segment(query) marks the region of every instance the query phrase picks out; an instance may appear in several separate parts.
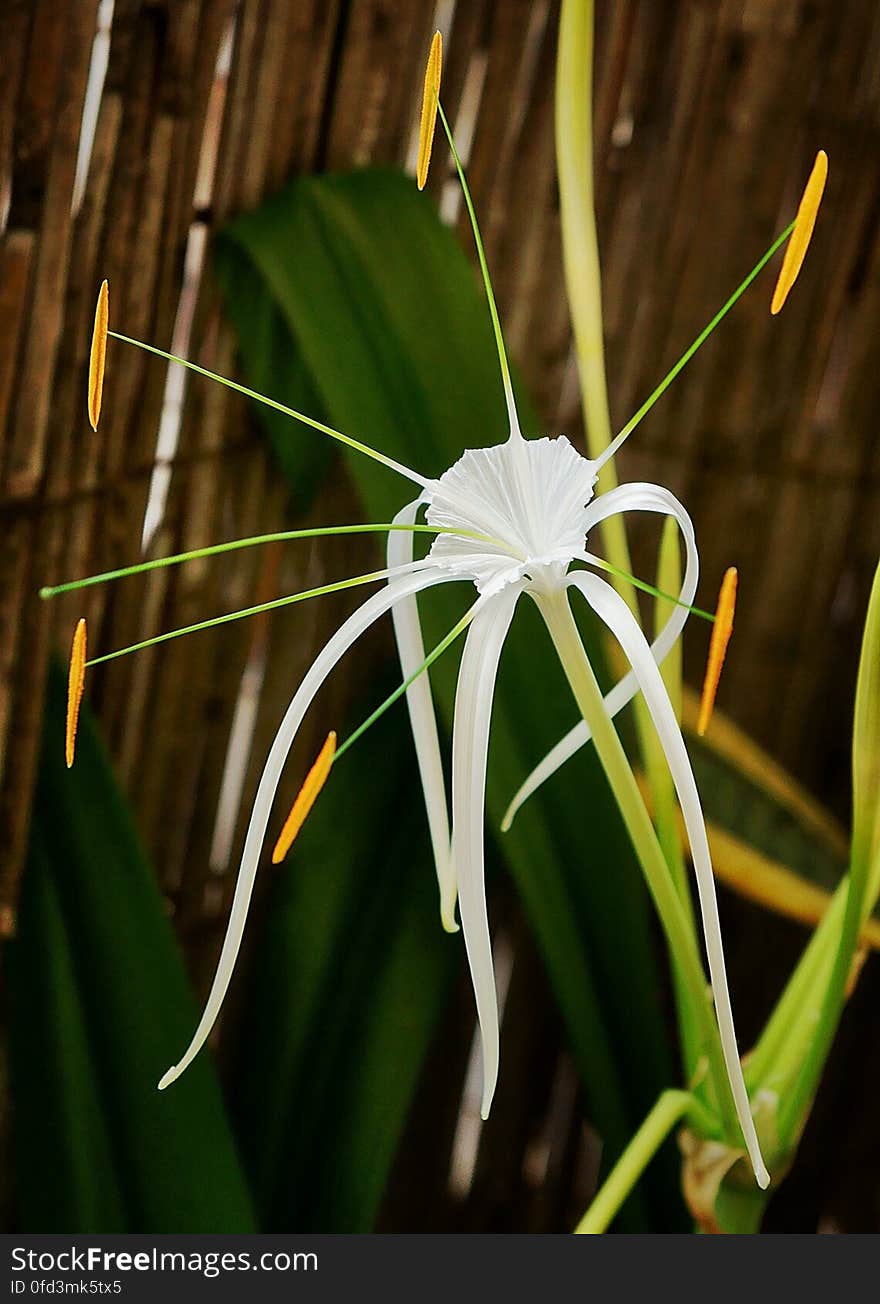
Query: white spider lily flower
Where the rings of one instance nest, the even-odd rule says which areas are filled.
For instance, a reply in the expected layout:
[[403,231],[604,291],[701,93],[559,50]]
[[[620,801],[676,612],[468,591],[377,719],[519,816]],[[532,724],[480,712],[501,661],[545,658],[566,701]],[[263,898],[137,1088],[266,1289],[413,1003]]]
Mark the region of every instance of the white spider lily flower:
[[[249,608],[85,661],[85,632],[73,646],[79,657],[70,675],[76,701],[68,722],[68,754],[85,667],[186,632],[327,592],[378,581],[385,584],[347,619],[319,653],[290,702],[270,750],[253,804],[223,946],[204,1012],[185,1054],[158,1082],[162,1090],[182,1074],[205,1043],[219,1014],[236,962],[276,793],[288,754],[314,698],[341,658],[377,620],[391,613],[403,677],[401,687],[338,749],[332,730],[275,847],[281,859],[336,761],[392,700],[406,695],[439,885],[442,923],[454,932],[457,900],[484,1051],[481,1115],[488,1117],[499,1070],[499,1024],[484,876],[485,787],[492,706],[501,653],[520,598],[526,594],[538,606],[584,719],[546,758],[516,796],[503,825],[507,828],[523,799],[592,736],[624,817],[702,1027],[706,1053],[722,1112],[728,1084],[734,1112],[759,1186],[769,1184],[743,1079],[726,978],[718,910],[704,818],[687,751],[658,667],[681,634],[695,596],[699,566],[693,527],[684,507],[666,487],[647,483],[623,484],[594,499],[597,474],[796,226],[783,232],[705,330],[600,457],[586,459],[564,437],[525,439],[520,431],[509,368],[476,216],[451,131],[436,92],[440,54],[433,46],[424,102],[440,116],[459,174],[471,220],[493,325],[510,428],[505,443],[467,451],[437,479],[423,475],[339,431],[200,367],[107,329],[106,304],[96,326],[101,380],[108,335],[170,359],[278,409],[405,477],[418,491],[389,525],[356,525],[288,532],[204,548],[43,590],[42,596],[256,543],[327,533],[387,530],[387,569]],[[604,519],[630,511],[656,513],[676,520],[685,549],[686,569],[671,615],[650,647],[630,608],[613,587],[586,567],[609,567],[587,551],[590,532]],[[717,1026],[711,1020],[698,944],[687,924],[656,837],[611,720],[638,691],[643,694],[675,784],[690,843]],[[466,629],[453,717],[451,818],[427,667]],[[632,669],[602,698],[570,608],[571,591],[580,595],[619,643]],[[419,621],[418,598],[430,588],[452,581],[474,586],[477,595],[466,616],[427,657]],[[427,557],[414,560],[414,534],[423,531],[435,536]],[[430,146],[423,141],[422,184]]]
[[[516,426],[504,444],[468,451],[438,479],[425,481],[422,494],[401,510],[394,522],[412,525],[421,506],[438,535],[424,561],[412,561],[413,533],[403,530],[389,535],[387,587],[367,600],[334,634],[306,674],[281,723],[264,768],[249,821],[226,937],[204,1012],[186,1054],[163,1077],[159,1087],[167,1087],[186,1069],[203,1045],[217,1017],[231,979],[282,769],[308,708],[339,659],[382,615],[392,612],[403,677],[408,680],[425,661],[416,597],[435,585],[458,581],[475,585],[478,597],[471,611],[456,693],[452,748],[452,837],[439,740],[427,673],[414,678],[406,692],[432,840],[445,927],[452,931],[457,897],[484,1047],[483,1115],[487,1117],[497,1081],[499,1028],[484,881],[483,831],[486,769],[492,704],[499,659],[520,595],[534,597],[549,624],[547,601],[590,579],[599,588],[584,590],[591,602],[600,591],[607,592],[605,614],[620,600],[602,578],[570,568],[587,560],[587,531],[607,513],[635,509],[669,514],[679,521],[688,559],[679,602],[686,603],[696,589],[698,562],[691,523],[682,505],[661,485],[624,485],[592,503],[597,465],[579,454],[565,437],[525,440]],[[710,956],[721,951],[711,868],[700,882]],[[610,714],[620,709],[645,682],[644,664],[636,659],[633,670],[605,699]],[[653,647],[654,657],[661,657],[671,646],[688,610],[678,604]],[[689,825],[703,827],[695,786],[688,766]],[[680,767],[684,749],[675,723],[675,764]],[[738,1066],[731,1023],[726,1039],[733,1045],[733,1064]],[[645,643],[644,651],[656,673],[656,664]]]

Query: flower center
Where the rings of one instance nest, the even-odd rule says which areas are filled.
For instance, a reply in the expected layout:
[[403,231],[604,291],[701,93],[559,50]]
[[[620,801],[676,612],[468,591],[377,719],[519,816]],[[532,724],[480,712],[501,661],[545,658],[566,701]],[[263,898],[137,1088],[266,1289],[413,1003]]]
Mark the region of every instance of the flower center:
[[[592,497],[595,478],[593,463],[581,456],[564,436],[553,439],[519,440],[484,449],[469,450],[432,486],[426,517],[429,525],[444,531],[434,542],[429,556],[440,566],[473,580],[480,592],[492,592],[527,577],[535,584],[552,583],[586,547],[586,506]],[[467,536],[475,534],[486,536],[490,543]]]

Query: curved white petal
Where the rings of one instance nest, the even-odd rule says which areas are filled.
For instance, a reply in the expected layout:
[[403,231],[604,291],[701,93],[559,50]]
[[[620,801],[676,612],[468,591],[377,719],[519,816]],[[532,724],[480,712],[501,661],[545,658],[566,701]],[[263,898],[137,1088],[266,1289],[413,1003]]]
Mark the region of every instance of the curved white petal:
[[[653,512],[674,517],[679,526],[686,550],[686,565],[679,596],[680,605],[676,606],[651,646],[651,652],[657,664],[662,664],[683,629],[689,614],[687,607],[693,603],[698,581],[699,561],[692,522],[686,510],[676,497],[662,486],[645,483],[624,484],[601,496],[588,506],[589,528],[593,528],[599,521],[618,512],[633,510]],[[556,744],[527,778],[512,799],[502,823],[502,831],[508,830],[521,806],[546,780],[591,739],[590,729],[585,722],[580,721]],[[629,671],[605,697],[606,710],[613,717],[632,700],[639,688],[635,675]]]
[[580,573],[569,578],[571,586],[576,587],[618,640],[632,666],[650,713],[668,763],[681,807],[690,844],[697,886],[712,989],[725,1063],[741,1128],[758,1183],[764,1188],[769,1184],[750,1108],[737,1046],[727,980],[712,865],[702,808],[686,747],[663,681],[638,622],[620,595],[607,583],[595,575]]
[[231,979],[241,942],[266,830],[283,767],[300,725],[313,699],[329,674],[344,654],[371,625],[398,602],[434,584],[445,582],[449,577],[444,573],[420,563],[414,563],[380,592],[373,595],[356,610],[329,640],[304,677],[285,714],[271,747],[260,781],[251,814],[227,929],[212,986],[200,1021],[189,1046],[180,1061],[169,1069],[159,1083],[159,1090],[164,1089],[179,1077],[192,1061],[206,1040],[217,1017]]
[[[407,689],[406,698],[424,796],[440,893],[441,921],[448,932],[458,931],[455,919],[456,881],[451,852],[447,801],[442,761],[428,671],[424,671]],[[392,609],[393,626],[403,678],[407,679],[426,659],[416,597],[412,595],[400,600]],[[389,568],[413,562],[414,534],[406,529],[389,532],[387,551]],[[422,499],[416,499],[401,510],[394,519],[394,524],[414,525]]]
[[426,521],[440,530],[429,553],[435,563],[473,580],[480,592],[490,594],[543,566],[565,566],[582,551],[587,529],[587,507],[595,480],[592,463],[583,458],[563,435],[553,439],[512,440],[491,448],[469,449],[444,473],[430,493]]
[[481,1032],[483,1061],[482,1117],[487,1118],[497,1079],[499,1056],[499,1027],[493,963],[485,894],[484,857],[485,789],[490,720],[498,662],[521,589],[510,586],[488,599],[471,624],[461,661],[455,702],[452,776],[453,824],[452,843],[459,884],[459,908]]

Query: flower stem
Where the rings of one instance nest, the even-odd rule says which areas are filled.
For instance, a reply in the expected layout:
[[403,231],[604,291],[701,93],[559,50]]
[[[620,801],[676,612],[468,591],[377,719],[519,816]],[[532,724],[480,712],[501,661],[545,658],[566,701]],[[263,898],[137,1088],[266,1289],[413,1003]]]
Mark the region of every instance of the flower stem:
[[[613,442],[605,367],[600,264],[594,202],[593,165],[593,0],[563,0],[559,28],[555,108],[555,133],[565,278],[575,342],[588,453],[597,461]],[[600,529],[604,551],[612,570],[614,587],[637,617],[639,613],[636,589],[624,575],[633,573],[623,515],[613,514],[601,521]],[[645,703],[639,694],[633,704],[640,755],[647,761],[652,745],[653,729]],[[599,493],[613,489],[618,483],[614,462],[608,459],[598,472]],[[627,670],[613,641],[610,654],[620,674]]]
[[698,1114],[694,1121],[698,1128],[711,1121],[699,1118],[704,1112],[691,1094],[680,1090],[666,1090],[659,1098],[600,1189],[584,1216],[575,1229],[575,1234],[600,1234],[605,1232],[647,1166],[676,1124],[687,1114]]
[[[555,133],[565,280],[574,334],[587,446],[590,457],[597,460],[613,441],[605,366],[601,278],[594,200],[593,165],[593,0],[563,0],[559,28],[555,107]],[[638,605],[634,588],[622,573],[632,573],[632,569],[623,515],[616,513],[605,518],[599,526],[605,553],[614,570],[614,586],[638,618]],[[598,490],[601,494],[615,488],[618,482],[614,461],[607,461],[598,474]],[[651,730],[647,712],[640,698],[634,700],[639,738],[643,746]]]
[[[604,356],[600,266],[594,206],[593,175],[592,73],[593,59],[593,0],[563,0],[559,33],[555,111],[557,165],[559,180],[565,276],[575,340],[588,448],[592,457],[597,458],[612,440]],[[608,555],[620,569],[630,570],[624,525],[617,515],[602,522],[602,531]],[[615,468],[608,464],[598,478],[600,493],[613,488],[617,482]]]
[[582,644],[566,593],[534,594],[580,711],[592,734],[593,742],[639,860],[665,932],[668,943],[701,1036],[726,1133],[732,1143],[739,1144],[741,1135],[723,1057],[720,1037],[711,1006],[711,993],[704,974],[694,928],[688,919],[628,759],[612,721],[605,709],[602,693]]

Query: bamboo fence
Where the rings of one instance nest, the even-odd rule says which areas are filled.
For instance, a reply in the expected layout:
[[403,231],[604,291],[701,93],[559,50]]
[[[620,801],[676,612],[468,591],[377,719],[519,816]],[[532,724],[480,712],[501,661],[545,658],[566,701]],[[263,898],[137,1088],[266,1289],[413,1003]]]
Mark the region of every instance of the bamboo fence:
[[[553,146],[553,76],[558,0],[142,0],[2,0],[0,29],[0,929],[12,933],[37,755],[46,660],[53,645],[65,649],[83,600],[40,603],[39,586],[137,558],[147,517],[154,552],[281,528],[286,502],[253,417],[235,396],[180,377],[133,351],[115,351],[98,434],[86,425],[85,374],[95,291],[108,276],[117,326],[232,375],[236,351],[205,268],[211,233],[300,172],[380,162],[410,165],[424,54],[437,21],[448,31],[443,99],[462,139],[510,340],[549,430],[581,435],[563,280]],[[880,545],[880,464],[876,428],[880,340],[880,8],[870,0],[608,0],[597,5],[596,162],[612,416],[619,427],[789,219],[818,146],[832,159],[828,192],[806,272],[781,320],[768,316],[769,283],[758,285],[639,431],[620,459],[623,478],[656,478],[683,496],[695,518],[708,594],[729,563],[740,566],[741,596],[734,654],[725,673],[722,706],[800,778],[845,815],[849,729],[859,634]],[[330,602],[286,618],[212,633],[109,666],[89,690],[200,984],[211,966],[223,925],[231,860],[256,774],[290,687],[339,615]],[[483,1155],[470,1187],[471,1226],[493,1227],[503,1174],[530,1226],[558,1225],[592,1183],[572,1067],[553,1054],[545,1078],[494,1134],[495,1166]],[[297,559],[237,557],[91,593],[85,608],[97,644],[115,647],[286,587],[346,573],[352,549],[343,539]],[[522,988],[537,963],[521,941],[528,963],[517,968],[510,1001],[535,1007],[531,1050],[558,1043],[540,977]],[[247,768],[221,801],[230,731],[250,711],[255,721]],[[430,186],[469,244],[439,150]],[[349,490],[341,483],[319,507],[322,519],[345,519]],[[820,1161],[813,1189],[835,1185]],[[694,675],[706,650],[693,638]],[[302,757],[320,741],[304,733]]]

